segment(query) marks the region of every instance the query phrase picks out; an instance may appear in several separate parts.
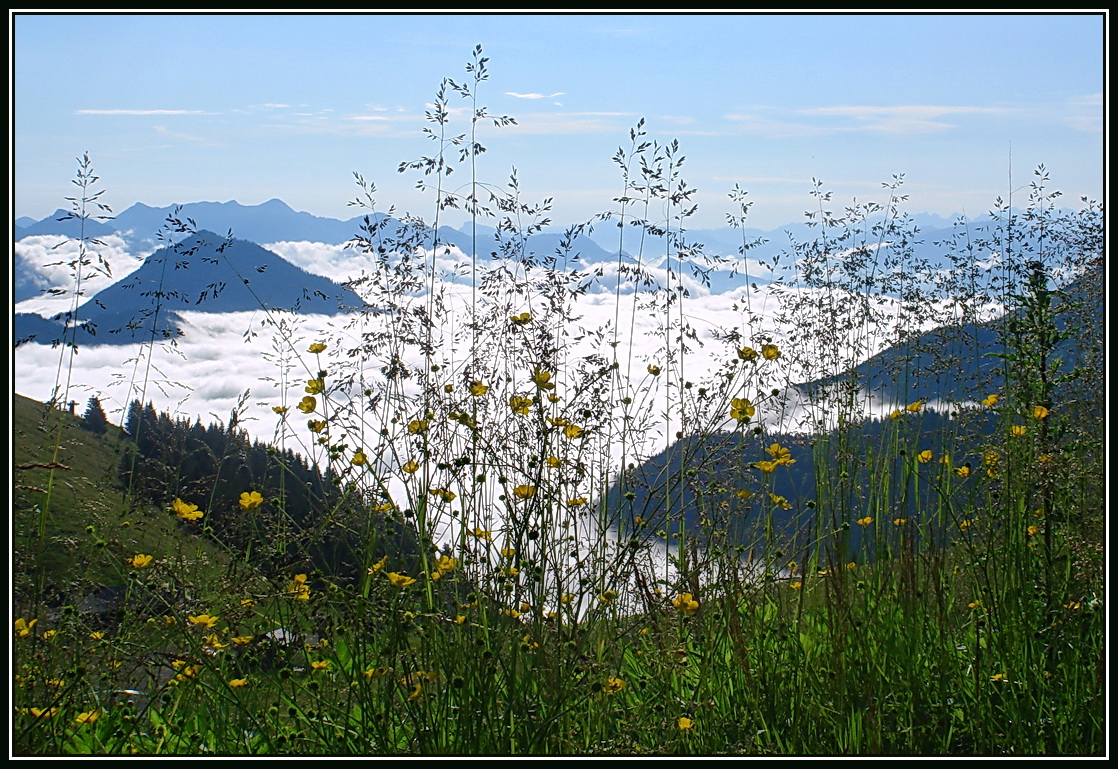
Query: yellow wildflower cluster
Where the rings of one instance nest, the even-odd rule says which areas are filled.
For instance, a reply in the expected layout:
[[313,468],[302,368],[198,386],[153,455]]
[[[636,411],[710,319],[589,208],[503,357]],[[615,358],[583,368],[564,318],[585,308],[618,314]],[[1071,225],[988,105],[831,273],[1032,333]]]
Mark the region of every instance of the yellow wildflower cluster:
[[454,571],[458,564],[458,560],[448,555],[443,554],[438,560],[435,565],[435,569],[431,574],[431,579],[435,582],[444,576]]
[[781,446],[777,443],[774,443],[765,450],[773,458],[770,460],[762,460],[754,463],[751,465],[767,474],[774,472],[778,466],[794,464],[797,461],[791,458],[789,449]]
[[172,508],[178,517],[184,520],[197,520],[203,517],[203,513],[199,510],[197,505],[185,503],[177,497],[172,504]]

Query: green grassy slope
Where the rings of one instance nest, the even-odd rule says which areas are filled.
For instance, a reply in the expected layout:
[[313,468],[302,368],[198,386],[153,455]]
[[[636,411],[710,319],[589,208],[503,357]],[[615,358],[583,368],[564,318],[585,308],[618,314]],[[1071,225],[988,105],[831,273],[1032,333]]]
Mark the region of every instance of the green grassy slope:
[[128,567],[126,559],[138,553],[153,555],[158,561],[175,554],[191,553],[191,562],[210,572],[221,569],[228,559],[213,545],[165,511],[131,504],[117,479],[117,469],[128,438],[114,425],[100,436],[81,427],[81,418],[17,394],[13,396],[12,432],[14,473],[13,514],[13,587],[17,604],[27,604],[36,593],[52,605],[70,600],[75,595],[124,584]]

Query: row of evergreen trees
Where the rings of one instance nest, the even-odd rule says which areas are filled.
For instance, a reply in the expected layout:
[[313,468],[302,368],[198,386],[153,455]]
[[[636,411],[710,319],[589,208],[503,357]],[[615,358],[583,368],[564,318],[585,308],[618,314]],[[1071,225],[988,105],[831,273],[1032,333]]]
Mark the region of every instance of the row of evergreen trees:
[[[176,497],[203,510],[202,531],[267,573],[314,570],[348,581],[358,575],[371,547],[380,552],[414,552],[402,521],[372,511],[374,506],[328,470],[322,471],[298,454],[255,441],[232,420],[230,425],[178,418],[135,400],[128,407],[123,428],[131,442],[120,463],[120,479],[137,499],[167,508]],[[238,503],[242,493],[257,491],[265,501],[257,508],[246,510]]]

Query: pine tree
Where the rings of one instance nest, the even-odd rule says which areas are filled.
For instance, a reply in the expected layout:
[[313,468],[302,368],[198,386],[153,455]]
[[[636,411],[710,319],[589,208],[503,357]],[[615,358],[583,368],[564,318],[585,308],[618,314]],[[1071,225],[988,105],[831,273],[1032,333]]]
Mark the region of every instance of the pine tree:
[[88,402],[82,418],[82,426],[89,431],[97,434],[101,434],[105,432],[109,424],[105,413],[99,399],[95,396],[91,396]]

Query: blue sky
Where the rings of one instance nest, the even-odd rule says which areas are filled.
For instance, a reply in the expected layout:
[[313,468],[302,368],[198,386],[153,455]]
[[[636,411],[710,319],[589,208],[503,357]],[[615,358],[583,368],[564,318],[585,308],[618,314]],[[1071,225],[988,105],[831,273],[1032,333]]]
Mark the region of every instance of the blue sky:
[[[564,225],[607,209],[621,190],[621,176],[611,159],[642,116],[652,141],[678,141],[686,160],[682,171],[700,207],[691,227],[722,226],[735,183],[756,202],[749,223],[766,228],[802,219],[814,177],[835,193],[836,205],[882,197],[881,182],[903,172],[911,212],[980,214],[1011,189],[1029,184],[1033,167],[1044,162],[1069,203],[1084,195],[1101,199],[1104,189],[1104,15],[717,16],[713,15],[368,15],[364,16],[13,15],[13,214],[40,218],[65,205],[77,156],[88,150],[114,209],[210,199],[255,204],[278,196],[296,209],[339,218],[352,217],[353,171],[378,185],[378,204],[430,218],[435,203],[415,190],[416,173],[398,174],[399,163],[432,153],[435,145],[423,137],[424,113],[444,76],[462,82],[475,44],[489,57],[489,79],[479,89],[479,102],[493,115],[513,115],[520,125],[482,131],[481,180],[502,185],[515,165],[525,201],[554,197],[554,220]],[[468,103],[452,95],[452,133],[468,130]]]

